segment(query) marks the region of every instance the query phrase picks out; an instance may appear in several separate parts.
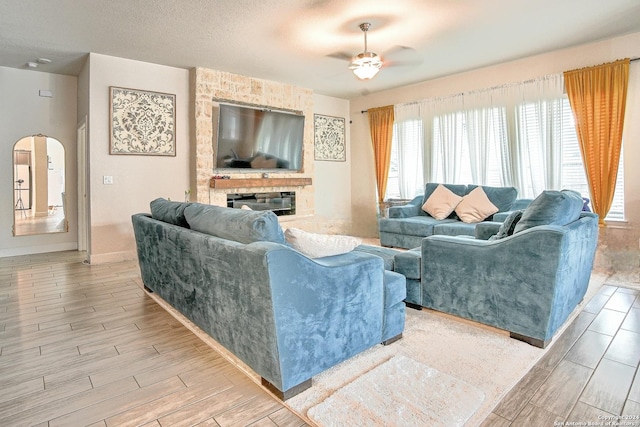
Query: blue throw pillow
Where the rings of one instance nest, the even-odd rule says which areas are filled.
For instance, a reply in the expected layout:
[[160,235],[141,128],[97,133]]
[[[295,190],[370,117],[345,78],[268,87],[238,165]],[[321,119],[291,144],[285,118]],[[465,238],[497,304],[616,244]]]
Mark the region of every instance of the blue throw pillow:
[[498,232],[491,240],[496,240],[504,238],[510,236],[514,234],[515,228],[518,223],[522,217],[524,210],[517,210],[512,212],[511,212],[501,225]]
[[186,220],[184,213],[185,208],[191,204],[188,202],[176,202],[167,200],[163,198],[158,198],[150,202],[151,215],[154,219],[187,228],[189,228],[189,224]]
[[520,220],[516,226],[514,232],[515,233],[540,225],[556,225],[563,226],[572,222],[578,219],[582,211],[583,203],[582,196],[577,192],[570,190],[555,191],[551,190],[546,190],[533,200],[531,204],[526,208]]
[[185,217],[192,230],[218,237],[246,244],[259,241],[267,241],[285,244],[285,237],[276,215],[270,211],[256,211],[240,209],[235,209],[224,207],[197,203],[193,203],[185,209]]

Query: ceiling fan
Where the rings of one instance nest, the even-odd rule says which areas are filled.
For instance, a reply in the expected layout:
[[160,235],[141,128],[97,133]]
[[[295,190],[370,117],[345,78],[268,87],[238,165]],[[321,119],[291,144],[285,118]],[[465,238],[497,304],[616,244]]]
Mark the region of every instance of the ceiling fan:
[[364,51],[352,58],[352,61],[349,67],[358,78],[362,80],[367,80],[373,78],[378,72],[384,63],[378,54],[368,51],[367,42],[367,33],[371,25],[371,23],[360,23],[359,28],[364,32]]
[[405,65],[417,65],[423,61],[416,58],[406,61],[387,61],[393,52],[407,52],[411,51],[415,53],[414,49],[404,46],[396,46],[385,54],[386,59],[383,61],[382,57],[376,53],[368,51],[367,36],[367,32],[372,27],[370,23],[365,22],[358,25],[364,34],[364,51],[354,56],[344,52],[338,52],[327,56],[342,59],[346,59],[350,61],[349,69],[355,74],[358,79],[363,80],[369,80],[376,76],[379,71],[382,67]]

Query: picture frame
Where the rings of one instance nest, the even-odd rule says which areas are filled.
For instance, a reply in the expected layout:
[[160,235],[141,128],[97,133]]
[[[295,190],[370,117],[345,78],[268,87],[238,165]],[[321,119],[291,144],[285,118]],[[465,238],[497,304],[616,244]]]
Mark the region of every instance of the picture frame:
[[314,158],[318,161],[346,161],[345,123],[345,118],[314,114]]
[[175,108],[176,95],[165,93],[132,89],[110,86],[110,155],[137,155],[176,156],[175,129],[176,106]]

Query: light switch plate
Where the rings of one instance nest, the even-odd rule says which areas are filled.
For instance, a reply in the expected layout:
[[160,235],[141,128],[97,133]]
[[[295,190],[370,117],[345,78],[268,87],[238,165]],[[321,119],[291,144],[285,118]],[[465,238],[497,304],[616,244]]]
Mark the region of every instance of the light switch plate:
[[103,176],[103,184],[106,185],[112,185],[113,183],[113,176]]

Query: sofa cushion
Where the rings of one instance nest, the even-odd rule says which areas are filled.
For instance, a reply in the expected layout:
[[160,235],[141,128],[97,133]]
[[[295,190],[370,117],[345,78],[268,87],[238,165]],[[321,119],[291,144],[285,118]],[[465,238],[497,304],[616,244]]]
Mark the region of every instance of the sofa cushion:
[[343,254],[351,251],[361,244],[361,240],[355,237],[340,235],[332,235],[312,233],[296,228],[288,228],[284,233],[287,243],[293,248],[311,258],[317,258]]
[[404,275],[408,279],[413,279],[420,280],[421,276],[421,246],[416,248],[396,254],[394,261],[394,271]]
[[583,202],[581,195],[575,191],[569,190],[556,191],[554,190],[545,190],[537,197],[532,202],[524,211],[522,217],[515,227],[514,234],[539,225],[557,225],[562,226],[570,223],[578,219],[582,210]]
[[475,230],[476,224],[467,223],[459,221],[452,222],[435,225],[433,231],[433,235],[440,235],[461,236],[459,235],[468,236],[475,236]]
[[490,239],[495,240],[504,238],[510,236],[514,234],[515,228],[518,223],[521,219],[524,212],[524,210],[517,210],[511,212],[501,225],[499,229],[497,234]]
[[163,198],[158,198],[150,202],[150,207],[152,218],[171,224],[189,228],[189,225],[185,217],[184,212],[185,208],[191,204],[188,202],[176,202],[167,200]]
[[391,248],[377,246],[364,244],[360,244],[354,249],[357,251],[368,253],[382,258],[384,262],[384,266],[385,270],[394,271],[394,259],[397,254],[402,253],[399,250]]
[[455,211],[460,220],[466,223],[477,223],[483,221],[490,216],[497,212],[499,208],[493,204],[484,191],[482,187],[477,187],[464,196],[458,205],[456,206]]
[[380,232],[392,233],[413,236],[427,237],[433,234],[433,228],[436,224],[455,222],[455,220],[451,219],[438,220],[430,216],[425,215],[407,218],[397,219],[381,219],[379,223],[379,228]]
[[462,197],[454,193],[443,185],[438,185],[434,191],[428,197],[422,207],[423,211],[427,212],[431,216],[436,219],[441,220],[447,218],[461,201]]
[[226,239],[246,244],[259,241],[268,241],[278,243],[285,243],[284,234],[279,224],[277,216],[271,211],[255,211],[229,208],[197,203],[193,203],[185,208],[184,212],[187,222],[193,230]]
[[[517,189],[514,187],[502,187],[480,186],[491,202],[498,208],[498,212],[504,212],[512,209],[517,197]],[[469,185],[467,188],[467,193],[470,193],[479,186],[473,185]]]

